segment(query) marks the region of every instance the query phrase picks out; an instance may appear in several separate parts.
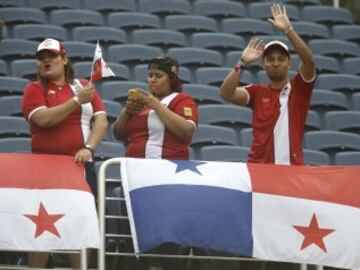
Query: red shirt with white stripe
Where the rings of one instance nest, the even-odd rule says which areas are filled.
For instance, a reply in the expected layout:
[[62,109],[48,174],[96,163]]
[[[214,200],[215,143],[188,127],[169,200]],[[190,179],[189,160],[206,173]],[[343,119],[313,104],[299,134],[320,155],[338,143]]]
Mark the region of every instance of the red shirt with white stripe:
[[[164,159],[178,159],[185,160],[189,159],[189,152],[188,148],[191,141],[191,137],[182,139],[179,138],[168,129],[165,126],[154,110],[145,107],[141,112],[133,116],[128,122],[126,127],[128,148],[126,156],[130,157]],[[191,97],[185,93],[179,93],[175,92],[161,99],[161,103],[168,107],[172,111],[181,116],[195,125],[198,123],[198,114],[197,105]]]
[[305,81],[302,77],[298,72],[291,81],[281,89],[273,89],[270,84],[266,85],[258,84],[245,86],[250,96],[249,105],[253,110],[253,142],[249,153],[248,162],[260,163],[287,164],[299,165],[304,164],[302,145],[303,132],[309,108],[312,91],[314,86],[315,78],[310,81]]
[[91,127],[91,121],[92,117],[98,114],[106,113],[102,102],[97,92],[95,92],[92,102],[83,104],[77,108],[61,123],[51,128],[41,128],[31,121],[31,117],[33,113],[42,108],[50,108],[61,104],[74,97],[77,90],[81,86],[78,84],[85,85],[89,82],[85,80],[75,80],[74,84],[70,85],[58,86],[52,83],[48,84],[48,91],[45,90],[40,82],[33,82],[26,85],[22,103],[22,110],[25,118],[29,121],[32,138],[31,142],[32,146],[32,152],[37,153],[67,155],[73,155],[83,147],[90,133]]

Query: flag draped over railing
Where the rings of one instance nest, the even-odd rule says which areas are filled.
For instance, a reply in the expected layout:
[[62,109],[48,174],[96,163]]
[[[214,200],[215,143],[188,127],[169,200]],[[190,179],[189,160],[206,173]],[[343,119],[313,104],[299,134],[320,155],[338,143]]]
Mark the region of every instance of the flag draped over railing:
[[267,260],[325,265],[360,270],[360,167],[316,167],[196,161],[177,161],[141,159],[124,159],[121,163],[121,172],[129,217],[136,252],[143,253],[164,242],[174,242],[180,244],[228,252],[238,255],[247,256]]
[[28,154],[9,154],[1,153],[0,158],[0,250],[18,250],[37,251],[64,250],[72,249],[77,250],[88,247],[99,248],[99,236],[98,219],[96,211],[94,197],[85,179],[83,166],[76,164],[71,156]]

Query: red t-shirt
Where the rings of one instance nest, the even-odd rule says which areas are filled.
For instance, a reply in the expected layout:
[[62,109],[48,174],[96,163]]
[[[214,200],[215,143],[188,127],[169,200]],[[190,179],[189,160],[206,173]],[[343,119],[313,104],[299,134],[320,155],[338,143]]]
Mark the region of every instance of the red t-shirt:
[[[130,157],[162,159],[181,159],[185,160],[189,159],[188,147],[191,141],[191,137],[182,139],[179,138],[167,129],[156,113],[148,108],[144,108],[141,112],[133,116],[128,122],[126,127],[128,148],[126,156]],[[173,93],[161,99],[161,103],[168,107],[172,111],[197,125],[198,121],[198,112],[196,103],[185,93]]]
[[[49,128],[40,128],[30,120],[33,113],[42,108],[50,108],[61,104],[74,97],[75,93],[73,89],[80,87],[79,83],[74,83],[75,87],[70,87],[70,85],[58,86],[52,83],[49,84],[47,92],[40,82],[33,82],[26,85],[23,97],[22,106],[22,110],[25,118],[29,121],[32,138],[31,142],[32,146],[32,152],[35,153],[73,155],[83,147],[90,133],[91,127],[91,121],[92,117],[98,114],[106,113],[102,102],[97,92],[95,91],[94,97],[91,103],[84,104],[76,109],[62,122],[56,126]],[[82,85],[89,83],[85,80],[80,80]]]
[[[249,106],[253,108],[253,142],[249,153],[248,162],[263,163],[275,163],[275,151],[282,151],[280,143],[278,149],[274,149],[274,130],[280,115],[280,94],[282,89],[274,89],[269,85],[256,84],[245,86],[250,96]],[[285,123],[288,128],[288,138],[290,150],[289,156],[291,164],[300,165],[304,163],[302,148],[302,141],[305,124],[310,103],[311,96],[315,80],[308,82],[304,81],[300,73],[297,73],[294,78],[290,81],[291,89],[288,95],[287,105],[288,119],[288,123]]]

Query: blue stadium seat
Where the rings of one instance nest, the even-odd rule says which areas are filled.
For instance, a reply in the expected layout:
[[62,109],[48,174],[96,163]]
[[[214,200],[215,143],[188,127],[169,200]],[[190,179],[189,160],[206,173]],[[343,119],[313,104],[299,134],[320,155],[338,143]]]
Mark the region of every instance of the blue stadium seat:
[[85,9],[95,10],[96,11],[103,13],[107,13],[117,11],[135,11],[136,9],[136,4],[135,0],[103,0],[100,2],[96,0],[84,0],[84,5]]
[[215,18],[216,19],[221,19],[231,17],[246,17],[246,9],[244,5],[240,2],[226,1],[217,0],[211,1],[203,0],[199,0],[194,2],[194,13],[198,15]]
[[333,131],[323,130],[321,131],[312,131],[306,132],[304,138],[304,142],[305,148],[314,150],[318,150],[323,151],[329,154],[331,163],[332,165],[334,162],[334,157],[337,152],[350,151],[360,151],[360,135],[355,134],[347,132]]
[[76,41],[80,41],[92,43],[96,43],[99,39],[100,45],[104,45],[121,44],[127,43],[127,39],[126,34],[124,30],[118,29],[112,27],[90,26],[80,26],[76,27],[72,30],[73,40]]
[[25,60],[19,59],[21,60],[13,60],[11,64],[11,72],[12,76],[16,77],[23,78],[33,81],[37,78],[37,60],[33,59],[23,59]]
[[[117,77],[109,77],[101,79],[104,81],[115,80],[129,80],[130,78],[130,72],[127,66],[122,64],[110,62],[107,62],[107,63],[116,76]],[[77,62],[73,64],[75,75],[78,78],[90,78],[91,71],[92,67],[92,61],[85,61],[83,62]]]
[[104,22],[103,23],[103,18],[101,14],[95,11],[79,9],[63,9],[61,10],[55,10],[50,13],[50,20],[52,24],[66,26],[66,27],[87,26],[102,26]]
[[346,98],[345,94],[330,91],[326,90],[315,89],[312,94],[310,108],[315,111],[322,117],[326,112],[336,110],[347,110],[349,109],[349,105]]
[[108,51],[108,59],[113,62],[119,62],[129,64],[142,64],[147,62],[153,58],[159,56],[163,51],[159,48],[152,46],[136,44],[124,44],[122,45],[113,45],[109,46]]
[[4,138],[0,139],[0,152],[3,153],[30,153],[31,151],[31,139],[29,138]]
[[351,151],[347,152],[343,152],[337,153],[335,155],[335,163],[336,165],[345,166],[359,166],[360,164],[360,151]]
[[245,128],[240,131],[240,145],[243,146],[247,147],[251,147],[252,142],[253,138],[253,133],[252,128]]
[[2,0],[0,3],[0,8],[11,7],[25,7],[26,5],[26,1],[28,0]]
[[339,59],[340,60],[345,57],[354,56],[360,56],[360,52],[359,48],[357,44],[353,42],[333,39],[321,39],[323,40],[315,39],[309,41],[309,46],[312,50],[314,54],[317,54],[329,56],[333,56]]
[[[338,61],[334,58],[329,56],[319,55],[315,55],[315,60],[317,72],[317,75],[321,74],[330,73],[339,73],[340,71],[340,66]],[[300,60],[299,56],[297,55],[291,55],[292,66],[291,69],[294,70],[299,70]]]
[[199,118],[201,124],[206,124],[223,126],[232,128],[239,132],[244,128],[248,128],[252,126],[252,111],[250,108],[232,105],[224,104],[213,104],[209,105],[203,105],[199,106]]
[[[63,43],[65,48],[68,56],[73,62],[78,61],[92,61],[94,56],[95,48],[95,44],[85,43],[87,42],[73,41],[66,41],[64,42]],[[104,55],[104,50],[103,53]]]
[[165,50],[171,47],[182,47],[186,46],[186,38],[184,34],[180,32],[171,30],[157,29],[141,29],[133,31],[132,35],[132,39],[133,43],[146,45],[157,46]]
[[194,47],[217,50],[222,53],[225,53],[232,50],[242,50],[245,46],[245,42],[243,38],[239,36],[233,34],[227,33],[222,33],[216,32],[218,33],[196,33],[192,34],[192,46]]
[[37,42],[27,40],[17,39],[5,39],[1,41],[0,46],[0,58],[4,59],[8,61],[21,58],[34,58],[38,44]]
[[43,10],[46,11],[57,9],[76,9],[80,8],[80,2],[76,0],[60,0],[62,1],[56,0],[29,0],[28,5],[29,6],[33,8],[38,8]]
[[330,111],[332,112],[327,112],[324,117],[325,121],[325,126],[327,130],[331,130],[342,131],[351,132],[356,134],[360,134],[360,111]]
[[188,67],[193,68],[205,66],[222,66],[223,62],[222,55],[218,51],[200,48],[185,47],[183,48],[172,48],[168,50],[169,55],[173,56],[178,60],[180,64]]
[[317,77],[316,87],[318,88],[330,90],[334,90],[342,92],[348,96],[349,97],[356,91],[360,91],[360,76],[353,75],[349,74],[322,74]]
[[30,82],[29,80],[21,78],[6,76],[8,77],[1,77],[0,75],[0,96],[15,95],[23,95],[23,92],[26,84]]
[[360,40],[360,26],[358,25],[334,25],[332,29],[334,39],[344,40],[354,42],[358,44],[359,44]]
[[[143,82],[147,82],[148,70],[148,65],[146,64],[139,64],[141,65],[136,65],[134,68],[134,80],[137,81]],[[188,68],[184,67],[180,67],[179,69],[179,73],[178,75],[182,82],[183,83],[192,83],[191,72]]]
[[108,122],[109,122],[109,125],[107,129],[105,134],[104,139],[108,141],[113,141],[113,142],[117,141],[114,137],[112,133],[112,125],[115,121],[119,115],[123,107],[120,103],[113,101],[107,100],[103,100],[104,105],[106,110]]
[[9,75],[9,74],[6,61],[1,59],[0,60],[0,76],[5,76]]
[[102,161],[106,160],[110,158],[119,157],[123,157],[125,153],[125,148],[121,143],[117,142],[102,141],[96,148],[94,155],[95,162],[96,161]]
[[305,6],[306,5],[321,5],[321,0],[280,0],[280,2],[287,4],[291,4],[297,6],[301,8]]
[[[203,68],[197,68],[195,72],[196,82],[200,84],[206,84],[214,86],[220,86],[226,77],[229,73],[231,69],[232,68],[220,67],[205,67]],[[252,75],[248,70],[244,70],[241,76],[240,85],[245,85],[249,84],[254,83]]]
[[46,19],[45,14],[42,10],[34,8],[18,7],[10,7],[6,8],[1,8],[0,11],[0,17],[3,22],[8,25],[20,24],[29,23],[37,23],[41,24],[46,22]]
[[215,19],[206,17],[205,16],[195,15],[169,15],[165,17],[165,26],[167,29],[180,31],[184,33],[203,32],[216,32],[217,30],[217,23]]
[[302,9],[303,19],[303,20],[308,21],[325,24],[329,26],[337,24],[352,24],[353,22],[352,16],[349,10],[342,8],[335,8],[335,7],[319,5],[320,6],[307,6]]
[[209,125],[198,125],[198,126],[192,138],[191,145],[195,152],[195,157],[200,157],[200,150],[203,146],[210,145],[237,145],[236,132],[232,128],[224,127]]
[[[271,7],[274,3],[255,2],[254,3],[250,3],[248,6],[249,13],[249,17],[259,19],[266,20],[270,18],[271,18]],[[293,5],[287,4],[286,5],[286,11],[289,18],[293,21],[298,21],[300,18],[300,12],[298,7]]]
[[249,150],[249,148],[240,146],[218,145],[213,145],[209,146],[205,146],[201,148],[200,152],[200,156],[201,160],[212,161],[216,161],[237,162],[246,162]]
[[154,14],[150,14],[138,12],[113,12],[108,15],[108,20],[109,26],[117,28],[121,28],[130,31],[136,29],[156,28],[154,29],[160,28],[160,18]]
[[13,31],[14,38],[20,39],[24,39],[38,41],[42,41],[47,38],[51,37],[62,41],[67,40],[67,32],[65,28],[61,26],[48,24],[22,24],[14,26]]
[[328,39],[330,36],[328,28],[324,25],[312,22],[304,21],[300,21],[302,22],[293,22],[292,25],[297,33],[305,40],[316,39]]
[[140,11],[147,13],[151,13],[159,15],[165,15],[186,14],[190,14],[191,12],[191,6],[189,2],[188,1],[174,0],[139,0],[139,7]]
[[345,58],[343,61],[344,73],[356,75],[360,75],[360,57],[351,57],[349,58]]
[[352,95],[352,108],[355,110],[359,110],[360,112],[360,93],[356,93]]
[[328,154],[322,151],[307,149],[303,149],[304,160],[306,165],[310,165],[317,166],[326,165],[324,166],[330,165],[330,158]]
[[305,129],[306,131],[319,130],[321,129],[321,125],[320,118],[317,112],[312,110],[309,110],[308,113],[305,125]]
[[119,115],[122,108],[122,105],[119,103],[114,101],[108,100],[103,100],[104,105],[106,110],[108,119],[110,123],[113,123]]
[[1,138],[12,137],[30,137],[31,135],[27,121],[22,117],[6,116],[0,116],[0,136]]
[[106,100],[115,101],[120,103],[124,105],[127,99],[128,95],[128,90],[131,88],[139,88],[144,90],[148,89],[148,87],[147,83],[132,81],[114,81],[112,82],[104,82],[102,85],[101,95],[102,99]]
[[22,96],[17,96],[13,95],[15,96],[6,96],[0,97],[0,116],[13,116],[22,117],[23,115],[21,107],[22,100]]
[[274,35],[275,33],[274,28],[270,24],[259,19],[251,18],[230,18],[222,20],[221,24],[221,28],[223,32],[239,35],[247,39],[247,40],[251,39],[255,35]]
[[183,87],[184,92],[186,92],[196,101],[198,105],[205,104],[221,104],[226,102],[220,97],[218,88],[213,86],[198,84],[184,84]]

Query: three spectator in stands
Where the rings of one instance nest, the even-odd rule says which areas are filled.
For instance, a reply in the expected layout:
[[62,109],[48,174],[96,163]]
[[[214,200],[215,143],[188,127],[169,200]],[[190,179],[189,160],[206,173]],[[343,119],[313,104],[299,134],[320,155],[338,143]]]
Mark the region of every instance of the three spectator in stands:
[[[276,40],[265,44],[261,39],[252,39],[244,50],[239,61],[230,72],[221,85],[220,94],[226,100],[236,104],[250,106],[253,110],[253,142],[249,153],[248,162],[300,165],[304,163],[302,147],[302,140],[312,92],[314,87],[316,72],[314,57],[312,52],[293,28],[286,12],[286,7],[279,5],[272,5],[271,10],[272,19],[268,21],[279,31],[285,34],[301,61],[298,72],[293,78],[289,79],[288,72],[291,66],[291,59],[289,50],[286,44]],[[253,84],[242,87],[238,86],[242,71],[250,64],[262,58],[263,67],[269,79],[269,84]]]

